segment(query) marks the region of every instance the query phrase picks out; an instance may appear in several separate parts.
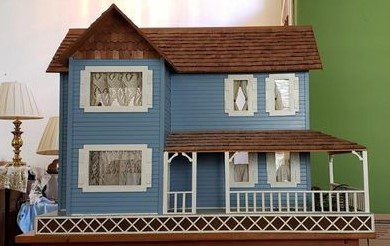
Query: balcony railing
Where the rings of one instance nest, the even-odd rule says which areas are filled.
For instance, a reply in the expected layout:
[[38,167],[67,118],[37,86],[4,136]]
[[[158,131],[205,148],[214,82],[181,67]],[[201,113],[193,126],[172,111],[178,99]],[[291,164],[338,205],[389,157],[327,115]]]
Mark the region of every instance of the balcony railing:
[[186,214],[193,213],[195,212],[192,207],[192,192],[190,191],[170,191],[172,192],[168,192],[168,203],[170,208],[168,211],[169,213],[180,214]]
[[364,195],[364,191],[356,190],[341,190],[333,191],[313,190],[311,191],[230,191],[230,211],[226,212],[235,213],[267,213],[271,212],[286,213],[341,213],[349,213],[368,212],[365,207]]

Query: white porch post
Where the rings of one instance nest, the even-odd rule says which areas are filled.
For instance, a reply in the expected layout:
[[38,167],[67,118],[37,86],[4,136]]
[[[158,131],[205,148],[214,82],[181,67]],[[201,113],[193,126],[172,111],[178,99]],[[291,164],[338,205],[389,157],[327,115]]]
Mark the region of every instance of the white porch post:
[[329,155],[329,179],[330,185],[334,183],[334,170],[333,165],[334,155],[330,154]]
[[168,193],[170,189],[169,184],[169,161],[168,152],[164,152],[163,169],[163,213],[166,214],[168,213]]
[[229,152],[225,152],[225,201],[226,213],[230,213],[230,178],[229,161]]
[[365,212],[370,212],[369,195],[369,191],[368,168],[368,155],[366,150],[364,150],[363,152],[362,150],[362,155],[363,161],[362,159],[363,169],[363,180],[365,204]]
[[192,152],[192,213],[195,214],[196,214],[197,195],[197,152]]

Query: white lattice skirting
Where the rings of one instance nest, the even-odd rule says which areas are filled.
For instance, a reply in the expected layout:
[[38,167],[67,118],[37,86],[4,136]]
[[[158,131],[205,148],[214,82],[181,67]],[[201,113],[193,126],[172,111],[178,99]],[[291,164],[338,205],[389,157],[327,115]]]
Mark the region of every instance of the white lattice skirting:
[[285,215],[269,214],[255,215],[236,214],[232,215],[182,215],[166,216],[162,215],[144,216],[75,216],[68,217],[62,216],[47,216],[37,217],[36,222],[36,234],[129,234],[152,233],[213,233],[240,232],[295,232],[334,233],[365,233],[374,231],[374,219],[372,214],[337,214],[325,215],[303,214]]

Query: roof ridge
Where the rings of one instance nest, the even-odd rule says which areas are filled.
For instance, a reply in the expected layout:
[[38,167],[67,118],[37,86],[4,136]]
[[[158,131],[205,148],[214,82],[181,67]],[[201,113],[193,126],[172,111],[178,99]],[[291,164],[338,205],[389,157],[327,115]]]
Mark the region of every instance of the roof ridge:
[[[313,69],[321,69],[322,65],[319,55],[312,26],[305,25],[299,26],[241,26],[219,27],[150,27],[138,28],[114,3],[97,19],[87,28],[70,28],[68,32],[53,58],[47,70],[49,72],[64,72],[68,71],[67,63],[69,58],[81,47],[90,36],[98,32],[104,23],[111,18],[121,18],[116,20],[127,22],[133,28],[135,32],[152,51],[156,53],[156,57],[162,57],[177,73],[234,73],[307,71]],[[121,36],[115,39],[105,43],[109,49],[104,49],[102,53],[111,52],[116,54],[121,53],[125,58],[131,46],[121,41]],[[95,57],[91,51],[97,51],[97,59],[101,57],[99,49],[94,43],[89,51],[78,58],[92,59]],[[227,59],[232,55],[238,56],[234,59]],[[250,58],[257,58],[256,61]]]

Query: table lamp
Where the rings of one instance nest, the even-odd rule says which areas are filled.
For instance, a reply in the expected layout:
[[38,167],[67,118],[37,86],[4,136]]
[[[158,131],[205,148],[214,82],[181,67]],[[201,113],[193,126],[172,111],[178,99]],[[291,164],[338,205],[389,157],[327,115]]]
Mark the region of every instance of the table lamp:
[[11,144],[14,149],[13,166],[20,166],[24,165],[21,158],[20,154],[23,143],[21,136],[23,132],[22,132],[20,127],[22,123],[21,120],[43,119],[43,118],[38,108],[34,97],[32,92],[27,85],[16,82],[5,82],[0,85],[0,119],[7,120],[12,120],[15,127],[12,132],[14,136]]
[[[57,117],[51,117],[48,122],[46,126],[42,136],[36,153],[42,155],[58,155],[59,147],[59,117],[55,116]],[[47,172],[50,174],[57,174],[58,172],[58,159],[55,159],[48,167]]]

